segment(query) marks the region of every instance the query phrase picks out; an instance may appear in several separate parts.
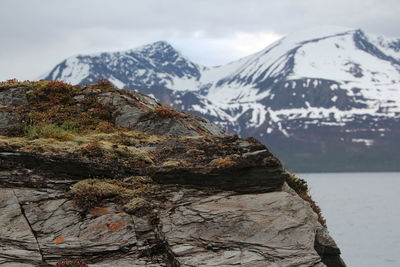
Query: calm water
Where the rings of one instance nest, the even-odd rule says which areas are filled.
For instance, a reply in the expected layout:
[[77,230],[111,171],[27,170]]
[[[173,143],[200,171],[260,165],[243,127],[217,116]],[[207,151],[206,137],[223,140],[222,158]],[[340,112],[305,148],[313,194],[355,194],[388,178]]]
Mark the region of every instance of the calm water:
[[400,267],[400,173],[314,173],[312,174],[298,174],[298,176],[308,181],[314,200],[318,202],[327,221],[329,231],[341,249],[343,258],[349,267]]

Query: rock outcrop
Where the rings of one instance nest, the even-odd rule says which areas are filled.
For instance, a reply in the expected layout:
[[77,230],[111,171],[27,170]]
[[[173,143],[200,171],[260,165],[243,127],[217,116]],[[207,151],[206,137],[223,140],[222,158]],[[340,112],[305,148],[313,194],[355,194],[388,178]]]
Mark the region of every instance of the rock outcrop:
[[[9,84],[0,88],[0,104],[19,120],[0,120],[0,204],[0,266],[51,266],[63,259],[81,259],[93,267],[134,266],[345,266],[340,257],[340,251],[324,226],[320,224],[319,216],[304,199],[286,183],[291,177],[266,147],[253,138],[242,139],[236,136],[224,135],[220,129],[203,119],[162,106],[149,97],[131,92],[118,91],[103,85],[82,87],[71,87],[58,84],[41,82],[32,88],[25,84]],[[46,92],[48,99],[44,98],[41,92]],[[46,101],[53,101],[53,105],[46,105]],[[41,122],[36,118],[39,113],[42,117]]]

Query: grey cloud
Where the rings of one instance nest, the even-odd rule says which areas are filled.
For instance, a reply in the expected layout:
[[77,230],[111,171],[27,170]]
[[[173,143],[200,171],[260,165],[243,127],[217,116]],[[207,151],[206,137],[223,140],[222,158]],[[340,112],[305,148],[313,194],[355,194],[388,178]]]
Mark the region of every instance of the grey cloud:
[[[400,2],[396,0],[291,0],[140,0],[71,0],[67,1],[57,0],[2,0],[0,4],[0,80],[12,77],[23,79],[36,77],[64,58],[79,53],[86,53],[107,50],[116,50],[132,48],[145,43],[162,39],[178,44],[183,53],[194,58],[204,58],[204,62],[213,62],[211,52],[200,56],[201,51],[217,51],[204,40],[228,40],[240,32],[245,33],[272,32],[281,35],[317,25],[335,25],[363,29],[368,32],[391,36],[400,37],[400,17]],[[227,56],[214,55],[214,57],[227,60],[234,57],[230,48],[219,51]],[[199,40],[199,47],[195,49],[189,47],[185,48],[184,40],[188,40],[186,45],[195,46],[194,41]],[[199,38],[195,33],[201,33]]]

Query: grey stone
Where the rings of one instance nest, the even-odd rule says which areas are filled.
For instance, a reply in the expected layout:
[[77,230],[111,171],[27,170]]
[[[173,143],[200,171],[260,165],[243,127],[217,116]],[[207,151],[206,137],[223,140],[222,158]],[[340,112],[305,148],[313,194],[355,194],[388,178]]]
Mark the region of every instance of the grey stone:
[[23,87],[17,87],[15,88],[9,88],[1,90],[0,91],[0,106],[13,107],[19,107],[17,106],[28,104],[26,93],[27,92],[27,88]]
[[135,127],[139,120],[146,112],[134,106],[126,105],[122,105],[124,106],[119,106],[117,109],[117,114],[115,121],[116,125],[124,127],[133,128],[137,128]]
[[3,263],[5,267],[24,263],[27,266],[33,266],[31,264],[38,264],[42,262],[42,259],[39,246],[34,234],[26,217],[15,194],[13,189],[0,188],[0,267]]
[[0,109],[0,135],[8,130],[21,126],[22,124],[18,115],[10,110],[6,109]]
[[171,210],[164,212],[161,217],[162,229],[162,234],[170,247],[177,261],[183,266],[230,266],[234,265],[249,266],[325,266],[314,247],[317,229],[321,228],[316,215],[311,209],[308,204],[298,197],[285,192],[273,192],[264,194],[220,196],[216,195],[209,198],[192,199],[191,204],[178,205]]

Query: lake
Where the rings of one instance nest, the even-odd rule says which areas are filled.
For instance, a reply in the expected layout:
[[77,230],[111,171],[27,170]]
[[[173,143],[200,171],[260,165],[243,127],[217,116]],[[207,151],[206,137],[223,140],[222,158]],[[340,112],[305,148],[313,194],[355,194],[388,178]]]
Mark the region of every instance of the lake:
[[297,175],[308,182],[313,199],[319,204],[327,221],[329,231],[342,251],[342,256],[348,267],[400,267],[400,173],[304,173]]

